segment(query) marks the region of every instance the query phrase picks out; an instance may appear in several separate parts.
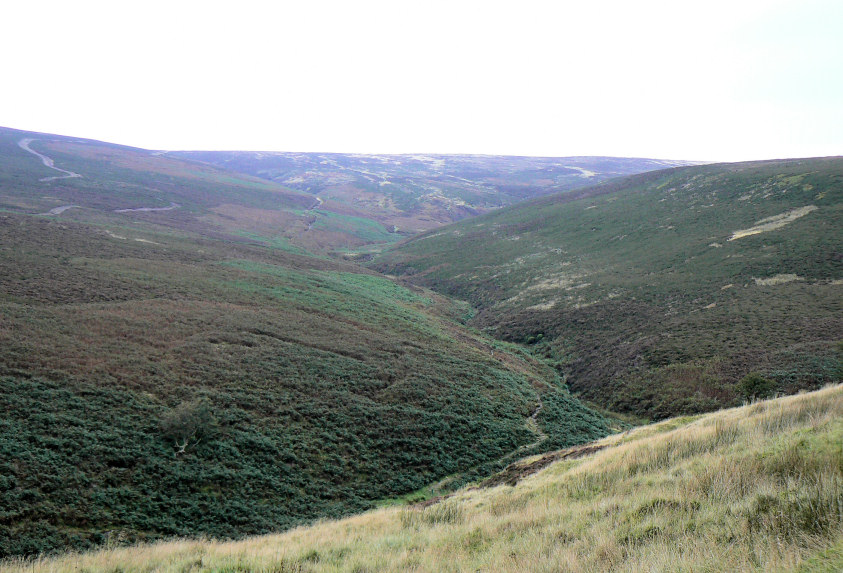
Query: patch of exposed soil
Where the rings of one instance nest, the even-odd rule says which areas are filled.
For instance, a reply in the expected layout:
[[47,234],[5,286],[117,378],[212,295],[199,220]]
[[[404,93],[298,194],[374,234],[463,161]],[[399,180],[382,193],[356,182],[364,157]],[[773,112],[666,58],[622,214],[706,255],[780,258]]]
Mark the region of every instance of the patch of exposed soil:
[[502,471],[480,483],[480,488],[489,488],[504,485],[514,486],[521,480],[538,472],[553,463],[562,460],[572,460],[587,456],[606,448],[607,445],[588,444],[549,453],[531,462],[520,461],[509,465]]

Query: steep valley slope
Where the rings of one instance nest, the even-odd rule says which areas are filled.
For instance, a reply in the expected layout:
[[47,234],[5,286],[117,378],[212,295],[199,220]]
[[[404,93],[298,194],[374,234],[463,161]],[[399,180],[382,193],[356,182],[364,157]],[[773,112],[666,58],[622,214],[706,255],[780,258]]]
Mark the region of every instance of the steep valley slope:
[[741,397],[737,383],[752,371],[769,378],[782,393],[812,388],[841,378],[840,345],[843,330],[843,158],[821,158],[686,167],[646,173],[524,203],[420,235],[379,256],[372,267],[468,301],[481,310],[471,323],[502,339],[531,345],[554,362],[573,390],[603,407],[657,419],[679,414],[706,411],[736,403]]
[[508,455],[544,451],[602,437],[610,430],[607,421],[570,396],[555,371],[522,349],[464,327],[471,308],[422,288],[402,284],[352,263],[306,252],[294,239],[307,225],[312,196],[253,178],[136,149],[42,134],[3,130],[0,134],[0,413],[0,556],[24,555],[103,544],[177,536],[233,537],[280,530],[319,518],[342,515],[372,507],[378,500],[404,495],[443,477],[487,472]]

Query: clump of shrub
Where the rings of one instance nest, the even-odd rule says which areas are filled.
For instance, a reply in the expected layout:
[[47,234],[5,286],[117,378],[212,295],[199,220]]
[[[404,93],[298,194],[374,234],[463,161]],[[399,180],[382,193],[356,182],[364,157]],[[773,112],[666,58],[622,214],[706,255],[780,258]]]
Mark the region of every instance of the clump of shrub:
[[538,333],[536,334],[527,336],[525,340],[526,344],[530,345],[539,343],[543,341],[544,337],[544,333]]
[[747,400],[768,398],[773,396],[777,389],[777,385],[775,381],[765,378],[756,372],[748,374],[740,380],[737,386],[737,390],[743,398]]

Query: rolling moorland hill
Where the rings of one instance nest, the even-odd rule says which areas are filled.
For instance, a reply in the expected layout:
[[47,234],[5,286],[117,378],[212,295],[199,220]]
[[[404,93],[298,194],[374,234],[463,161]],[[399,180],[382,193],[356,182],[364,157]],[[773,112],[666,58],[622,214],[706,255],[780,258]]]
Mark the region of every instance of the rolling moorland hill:
[[810,393],[757,403],[712,414],[678,418],[615,435],[587,446],[518,462],[496,478],[426,504],[381,509],[339,521],[324,522],[285,533],[225,543],[203,540],[185,540],[0,564],[4,573],[125,572],[173,571],[338,573],[395,571],[516,572],[764,571],[835,572],[843,570],[843,391],[840,385]]
[[0,208],[18,213],[61,215],[63,219],[101,224],[117,222],[125,225],[141,219],[146,227],[189,235],[260,244],[297,251],[322,252],[395,242],[402,238],[371,219],[351,216],[333,209],[312,195],[285,187],[270,181],[217,168],[206,164],[167,157],[157,152],[89,140],[0,128]]
[[[0,134],[0,413],[0,556],[23,555],[123,541],[204,535],[222,538],[279,530],[321,517],[342,515],[372,507],[379,500],[407,494],[447,475],[455,485],[508,463],[512,457],[588,441],[608,434],[608,422],[570,396],[555,371],[524,350],[463,327],[471,308],[410,284],[404,286],[357,265],[307,253],[272,234],[284,216],[295,226],[313,198],[267,182],[109,144],[4,130]],[[260,236],[240,226],[256,213],[277,213]]]
[[378,257],[372,267],[468,301],[481,310],[471,323],[502,339],[531,345],[554,362],[573,390],[602,407],[657,419],[674,415],[711,410],[735,403],[740,398],[735,384],[753,370],[774,381],[783,393],[814,387],[841,378],[839,342],[843,332],[843,158],[824,158],[699,166],[657,171],[615,180],[597,186],[527,202],[417,236]]
[[357,217],[372,219],[389,229],[404,234],[413,234],[527,199],[591,185],[609,178],[693,163],[684,161],[605,157],[573,157],[551,158],[477,155],[387,155],[229,151],[167,151],[167,156],[197,160],[228,169],[272,180],[285,186],[316,195],[337,212]]

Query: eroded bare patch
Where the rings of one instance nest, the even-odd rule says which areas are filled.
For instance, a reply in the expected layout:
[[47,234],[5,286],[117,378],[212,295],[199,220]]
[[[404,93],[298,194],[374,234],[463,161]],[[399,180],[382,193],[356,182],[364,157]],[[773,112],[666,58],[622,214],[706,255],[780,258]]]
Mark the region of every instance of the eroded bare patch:
[[543,311],[552,309],[556,305],[558,301],[554,299],[552,300],[526,307],[526,310],[534,310]]
[[794,274],[778,274],[771,277],[763,278],[759,278],[753,277],[753,279],[758,286],[769,286],[787,283],[797,281],[803,281],[805,279]]
[[815,205],[808,205],[787,212],[757,221],[753,226],[748,229],[735,231],[728,240],[731,241],[745,237],[775,230],[785,226],[802,217],[818,209]]

